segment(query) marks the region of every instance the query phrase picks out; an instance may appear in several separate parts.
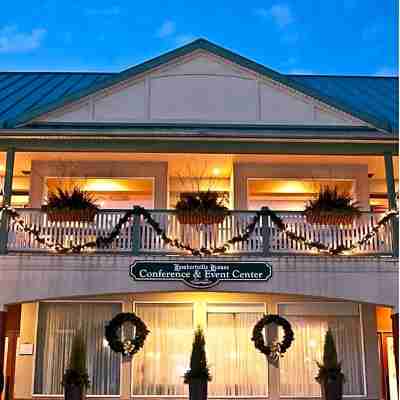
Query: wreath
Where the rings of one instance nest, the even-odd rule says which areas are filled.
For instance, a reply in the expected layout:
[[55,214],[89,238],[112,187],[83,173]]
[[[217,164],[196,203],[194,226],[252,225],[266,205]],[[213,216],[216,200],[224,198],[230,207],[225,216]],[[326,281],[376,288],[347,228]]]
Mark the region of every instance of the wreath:
[[[267,356],[267,358],[273,361],[277,361],[279,357],[283,357],[283,355],[291,345],[294,338],[294,333],[292,329],[291,324],[284,318],[278,315],[271,315],[264,315],[256,324],[253,329],[252,336],[251,340],[254,342],[255,348],[259,350],[262,353]],[[278,343],[269,344],[265,344],[263,333],[263,331],[268,324],[274,323],[283,328],[284,332],[284,336],[282,341]]]
[[[134,313],[119,313],[105,326],[105,337],[110,347],[114,352],[121,353],[125,356],[132,356],[138,352],[143,346],[146,338],[149,332],[145,323]],[[135,336],[132,338],[126,339],[122,342],[120,332],[124,323],[131,323],[135,328]]]

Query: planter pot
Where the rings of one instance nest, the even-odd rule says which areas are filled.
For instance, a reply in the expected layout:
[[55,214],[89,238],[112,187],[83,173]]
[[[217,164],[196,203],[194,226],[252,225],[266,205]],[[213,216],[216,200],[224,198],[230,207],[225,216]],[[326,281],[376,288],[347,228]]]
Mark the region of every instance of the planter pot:
[[213,212],[197,213],[190,211],[177,211],[177,219],[181,225],[201,225],[199,224],[208,225],[219,224],[223,222],[225,218],[225,212]]
[[207,400],[208,394],[208,382],[200,379],[192,379],[189,384],[189,400]]
[[49,219],[49,221],[54,222],[93,222],[97,211],[96,209],[85,209],[87,210],[82,210],[60,211],[47,211],[47,215]]
[[352,225],[356,216],[351,214],[345,215],[337,213],[324,213],[310,212],[306,212],[306,219],[307,223],[311,224],[324,225]]
[[86,390],[83,388],[74,384],[66,384],[64,390],[64,399],[67,400],[85,400],[86,398]]
[[338,377],[338,378],[334,380],[329,378],[320,383],[321,387],[321,393],[322,399],[327,400],[340,400],[342,399],[343,391],[343,385],[344,381],[342,377]]

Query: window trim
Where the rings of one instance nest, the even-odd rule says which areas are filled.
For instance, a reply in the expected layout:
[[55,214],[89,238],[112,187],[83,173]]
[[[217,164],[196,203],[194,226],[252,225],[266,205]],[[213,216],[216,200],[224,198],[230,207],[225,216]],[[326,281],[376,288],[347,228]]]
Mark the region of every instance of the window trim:
[[[358,318],[360,326],[361,340],[361,356],[363,376],[363,394],[353,395],[343,394],[343,398],[365,398],[368,396],[367,391],[366,363],[365,350],[365,343],[364,326],[363,322],[364,320],[362,310],[362,304],[356,302],[358,310]],[[350,302],[342,301],[310,301],[306,302],[302,301],[280,301],[276,303],[277,309],[278,314],[280,305],[298,304],[307,304],[311,303],[316,304],[345,304]],[[308,395],[308,396],[293,394],[295,395],[284,395],[280,394],[281,399],[304,399],[308,398],[313,399],[321,399],[321,396],[316,396]],[[307,315],[298,315],[300,316],[307,317]],[[280,393],[280,387],[279,390]]]
[[[37,339],[39,321],[39,317],[40,305],[44,303],[80,303],[78,304],[87,303],[94,303],[121,304],[121,313],[123,310],[123,305],[128,303],[126,301],[120,300],[93,300],[87,299],[81,300],[77,300],[47,300],[39,301],[35,302],[36,306],[36,317],[34,333],[35,342],[34,347],[33,362],[32,375],[32,379],[31,396],[38,398],[44,397],[59,398],[63,398],[64,394],[52,394],[34,393],[35,385],[36,370],[37,354]],[[99,397],[120,398],[122,391],[122,373],[123,363],[121,357],[120,364],[120,375],[119,390],[119,394],[113,395],[86,395],[86,397]]]
[[[136,306],[139,304],[169,304],[173,305],[180,304],[186,304],[192,306],[192,331],[194,330],[195,324],[195,307],[196,301],[169,301],[165,300],[161,301],[152,301],[148,300],[144,301],[138,300],[136,301],[134,300],[131,302],[133,311],[136,315]],[[141,398],[187,398],[187,395],[145,395],[133,394],[133,387],[134,383],[132,377],[133,377],[134,359],[132,358],[130,365],[130,389],[129,387],[130,398],[140,399]]]

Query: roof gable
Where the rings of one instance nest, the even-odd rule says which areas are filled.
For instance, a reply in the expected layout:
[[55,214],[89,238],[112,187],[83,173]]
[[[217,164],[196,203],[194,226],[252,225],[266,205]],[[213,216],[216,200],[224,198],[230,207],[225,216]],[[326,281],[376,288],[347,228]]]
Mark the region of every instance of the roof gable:
[[[384,112],[371,112],[366,101],[362,104],[355,104],[354,99],[357,95],[357,88],[354,88],[353,102],[349,96],[341,96],[331,87],[342,87],[340,83],[317,78],[313,80],[296,76],[284,75],[203,39],[199,39],[189,44],[116,74],[68,74],[64,76],[60,74],[35,74],[18,77],[0,76],[0,96],[4,95],[1,87],[5,86],[5,96],[10,104],[0,111],[0,120],[6,125],[11,127],[24,124],[39,116],[101,90],[161,66],[196,51],[202,50],[223,58],[246,69],[262,75],[297,91],[303,93],[346,113],[350,114],[378,128],[389,131],[396,125],[394,118],[392,125],[389,116],[390,110],[388,109]],[[18,107],[24,111],[18,113],[12,112],[12,95],[19,92],[20,98],[17,102],[21,105],[30,94],[36,96],[27,108]],[[20,80],[18,89],[13,88],[13,93],[7,95],[7,86],[16,80]],[[21,99],[21,92],[27,94]],[[41,102],[41,96],[47,98]]]

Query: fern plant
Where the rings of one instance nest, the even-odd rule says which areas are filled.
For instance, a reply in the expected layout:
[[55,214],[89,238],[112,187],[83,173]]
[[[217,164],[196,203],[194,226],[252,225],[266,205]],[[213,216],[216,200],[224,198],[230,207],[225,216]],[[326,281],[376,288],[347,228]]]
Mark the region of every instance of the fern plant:
[[305,209],[305,212],[327,213],[331,212],[339,214],[346,214],[356,216],[360,216],[361,214],[359,206],[357,202],[355,202],[350,194],[345,192],[340,192],[336,186],[333,189],[326,185],[319,193],[317,198],[314,200],[310,200]]
[[48,198],[46,204],[42,206],[43,211],[49,212],[56,211],[66,211],[89,210],[97,211],[98,207],[95,199],[92,193],[81,190],[79,187],[75,187],[70,190],[65,190],[58,188],[53,192],[49,193]]

